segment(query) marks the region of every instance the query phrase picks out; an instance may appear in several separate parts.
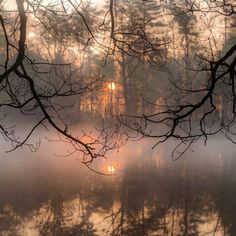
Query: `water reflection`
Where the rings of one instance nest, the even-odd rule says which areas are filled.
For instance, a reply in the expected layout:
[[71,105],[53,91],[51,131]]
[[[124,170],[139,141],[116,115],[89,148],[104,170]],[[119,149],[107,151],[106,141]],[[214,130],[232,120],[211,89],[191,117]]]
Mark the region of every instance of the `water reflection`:
[[196,151],[176,162],[172,162],[168,156],[165,147],[154,152],[150,152],[146,144],[136,147],[134,151],[131,145],[108,160],[104,160],[94,164],[98,169],[116,173],[116,176],[109,177],[99,176],[80,166],[78,162],[72,158],[66,159],[37,157],[33,159],[21,158],[0,159],[0,229],[1,235],[54,235],[58,236],[71,235],[153,235],[236,235],[236,201],[235,197],[236,189],[236,160],[230,151],[220,154],[216,144],[206,149],[195,147]]

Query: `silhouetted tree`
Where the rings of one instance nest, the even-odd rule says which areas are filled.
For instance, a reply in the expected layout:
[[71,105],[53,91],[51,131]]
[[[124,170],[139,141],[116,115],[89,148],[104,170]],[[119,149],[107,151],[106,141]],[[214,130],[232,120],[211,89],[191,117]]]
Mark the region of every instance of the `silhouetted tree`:
[[[1,46],[0,88],[1,132],[5,138],[11,141],[14,150],[25,145],[29,146],[32,150],[37,150],[39,143],[34,146],[27,141],[38,127],[51,127],[59,133],[59,141],[70,143],[73,149],[69,154],[80,150],[84,155],[84,163],[88,164],[95,158],[104,156],[108,150],[117,148],[126,141],[129,134],[123,126],[128,127],[132,131],[137,131],[141,138],[146,137],[157,139],[156,145],[171,139],[179,141],[179,145],[174,151],[179,156],[187,150],[191,144],[202,137],[207,138],[218,133],[222,133],[233,142],[235,121],[235,67],[236,61],[235,56],[236,46],[234,42],[226,51],[216,47],[218,41],[213,38],[204,39],[207,43],[191,41],[196,35],[200,36],[204,32],[192,32],[192,28],[196,26],[197,19],[203,15],[210,19],[210,23],[206,24],[211,34],[213,29],[210,25],[214,20],[211,15],[227,17],[227,21],[233,21],[235,14],[235,4],[231,1],[166,1],[162,2],[134,0],[130,1],[112,0],[103,6],[106,12],[94,9],[89,3],[68,0],[55,4],[16,0],[12,5],[12,11],[2,1],[0,15],[1,37],[4,41]],[[125,114],[113,120],[108,119],[100,125],[100,129],[90,134],[83,132],[76,132],[67,110],[68,107],[81,107],[80,100],[74,105],[76,99],[91,91],[102,83],[103,76],[99,73],[95,73],[91,76],[82,74],[85,67],[92,67],[92,57],[98,57],[98,62],[112,61],[120,66],[120,82],[123,87],[125,106]],[[33,124],[24,132],[25,138],[19,138],[16,132],[16,128],[9,127],[9,114],[13,116],[30,117]],[[174,55],[176,50],[173,46],[171,30],[177,30],[179,35],[184,34],[185,47],[182,60]],[[224,109],[230,109],[230,114],[221,116],[221,100],[226,92],[229,103],[224,100]],[[185,62],[185,79],[183,84],[181,70],[176,69],[180,61]],[[167,72],[163,80],[155,79],[161,70]],[[155,84],[153,96],[143,96],[150,91],[146,91]],[[32,52],[32,45],[39,47],[37,58]],[[174,20],[178,21],[178,29],[167,25]],[[93,94],[90,93],[90,109],[93,114]],[[36,35],[37,41],[33,42],[32,35],[38,31],[41,35]],[[89,57],[84,68],[83,59],[84,54]],[[155,88],[158,82],[163,83],[162,89]],[[149,101],[144,102],[143,97]],[[137,103],[141,106],[139,110]]]

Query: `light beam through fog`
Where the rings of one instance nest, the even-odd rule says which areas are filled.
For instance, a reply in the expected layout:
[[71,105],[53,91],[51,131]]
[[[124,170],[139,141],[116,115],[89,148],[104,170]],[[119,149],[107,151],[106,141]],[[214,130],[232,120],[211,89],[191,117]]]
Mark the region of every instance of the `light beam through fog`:
[[236,131],[236,94],[235,90],[236,68],[236,9],[233,1],[178,1],[108,0],[101,1],[53,0],[32,1],[14,0],[0,0],[0,228],[0,235],[39,236],[79,236],[84,235],[148,236],[154,235],[173,236],[236,235],[235,175],[236,171],[235,149]]

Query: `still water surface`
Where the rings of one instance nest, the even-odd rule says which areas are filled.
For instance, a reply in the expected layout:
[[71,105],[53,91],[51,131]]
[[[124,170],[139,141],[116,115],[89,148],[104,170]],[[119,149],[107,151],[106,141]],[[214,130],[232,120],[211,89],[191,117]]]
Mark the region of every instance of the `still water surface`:
[[145,142],[129,144],[118,152],[114,152],[109,159],[99,160],[94,163],[94,168],[107,173],[112,173],[116,175],[110,177],[98,175],[90,171],[78,161],[76,155],[68,158],[56,157],[52,154],[57,151],[57,147],[47,146],[42,147],[37,153],[31,153],[23,150],[9,154],[2,153],[0,159],[0,235],[24,236],[53,235],[57,236],[106,235],[135,235],[140,236],[163,235],[178,236],[203,235],[218,236],[225,235],[236,236],[236,151],[235,146],[219,140],[212,140],[206,148],[200,144],[193,147],[194,152],[190,152],[177,161],[172,161],[169,152],[171,147],[167,145],[153,151],[150,150],[150,144]]

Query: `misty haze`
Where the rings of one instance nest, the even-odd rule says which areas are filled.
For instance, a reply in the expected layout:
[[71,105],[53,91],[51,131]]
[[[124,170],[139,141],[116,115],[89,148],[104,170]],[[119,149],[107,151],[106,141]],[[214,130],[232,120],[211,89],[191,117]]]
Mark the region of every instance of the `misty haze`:
[[234,0],[89,0],[0,0],[0,236],[152,236],[236,236],[236,231],[236,86],[236,5]]

